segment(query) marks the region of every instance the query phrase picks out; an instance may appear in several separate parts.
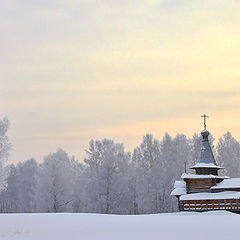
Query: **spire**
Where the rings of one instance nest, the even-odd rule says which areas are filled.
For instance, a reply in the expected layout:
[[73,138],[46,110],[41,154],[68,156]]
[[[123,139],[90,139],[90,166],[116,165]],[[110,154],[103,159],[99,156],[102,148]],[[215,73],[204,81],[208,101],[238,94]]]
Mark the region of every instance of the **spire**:
[[204,164],[204,163],[216,165],[216,163],[211,147],[208,139],[209,133],[209,131],[205,129],[201,132],[202,138],[202,145],[201,147],[199,156],[197,160],[197,163]]
[[206,128],[206,118],[208,117],[210,117],[205,114],[202,116],[204,119],[204,129],[201,133],[202,138],[202,142],[200,152],[197,160],[197,164],[191,168],[196,170],[196,174],[209,174],[218,175],[218,169],[221,169],[221,167],[217,166],[211,147],[209,142],[208,137],[210,133],[209,132]]

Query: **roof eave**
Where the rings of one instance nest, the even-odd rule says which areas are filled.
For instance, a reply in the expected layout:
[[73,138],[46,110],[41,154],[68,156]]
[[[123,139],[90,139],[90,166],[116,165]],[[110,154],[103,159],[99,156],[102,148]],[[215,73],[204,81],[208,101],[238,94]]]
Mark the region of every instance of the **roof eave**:
[[190,167],[190,169],[194,169],[203,168],[207,168],[220,169],[224,169],[224,167],[222,167],[215,165],[217,166],[194,166]]

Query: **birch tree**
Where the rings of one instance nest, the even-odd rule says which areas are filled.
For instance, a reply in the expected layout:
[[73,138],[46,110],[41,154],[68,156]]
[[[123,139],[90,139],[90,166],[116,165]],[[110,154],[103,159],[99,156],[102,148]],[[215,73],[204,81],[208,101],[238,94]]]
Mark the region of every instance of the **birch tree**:
[[72,159],[62,149],[58,149],[55,153],[51,153],[45,157],[43,163],[40,165],[38,175],[38,183],[36,189],[36,202],[37,210],[43,212],[53,212],[72,211],[73,193],[73,170],[71,161]]

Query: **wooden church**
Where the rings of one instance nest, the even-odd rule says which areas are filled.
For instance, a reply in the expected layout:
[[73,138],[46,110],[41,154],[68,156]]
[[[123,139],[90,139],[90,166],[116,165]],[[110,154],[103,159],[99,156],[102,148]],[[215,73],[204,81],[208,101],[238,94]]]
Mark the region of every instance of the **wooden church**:
[[214,210],[226,210],[234,212],[240,213],[240,178],[231,178],[224,176],[219,176],[218,172],[223,168],[217,165],[211,148],[208,139],[209,133],[206,127],[206,117],[209,117],[204,114],[202,117],[204,117],[204,129],[201,133],[202,137],[202,144],[197,163],[190,168],[193,169],[197,172],[194,174],[188,174],[184,173],[181,177],[182,181],[176,181],[174,185],[174,189],[171,193],[171,195],[176,196],[178,200],[179,211],[198,211],[198,212]]

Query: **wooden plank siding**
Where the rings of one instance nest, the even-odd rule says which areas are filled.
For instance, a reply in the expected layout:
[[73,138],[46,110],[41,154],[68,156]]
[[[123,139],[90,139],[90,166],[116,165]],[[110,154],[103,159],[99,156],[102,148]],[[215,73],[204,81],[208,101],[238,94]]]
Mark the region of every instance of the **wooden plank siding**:
[[211,192],[211,187],[222,181],[222,179],[212,178],[204,178],[202,179],[184,179],[184,180],[186,183],[186,189],[188,194],[191,193],[207,192]]
[[238,212],[239,211],[240,213],[240,199],[213,199],[209,200],[180,200],[179,203],[179,210],[182,211],[197,211],[202,212],[202,211],[221,210],[225,210]]

